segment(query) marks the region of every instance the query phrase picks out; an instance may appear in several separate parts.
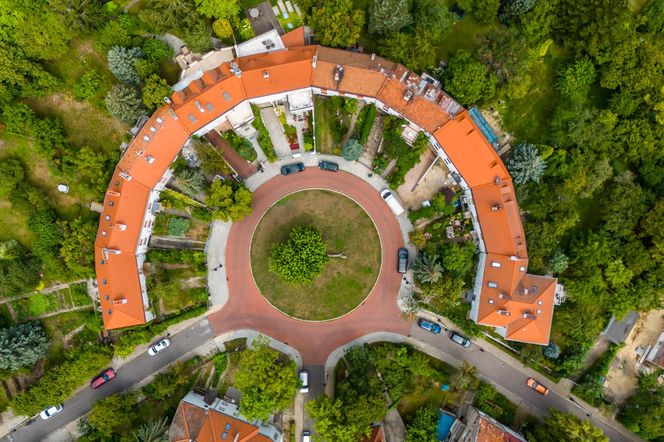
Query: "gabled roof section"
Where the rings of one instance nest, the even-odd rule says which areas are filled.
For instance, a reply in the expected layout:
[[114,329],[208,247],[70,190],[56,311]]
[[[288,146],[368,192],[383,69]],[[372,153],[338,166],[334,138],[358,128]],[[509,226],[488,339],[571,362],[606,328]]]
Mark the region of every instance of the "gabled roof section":
[[169,106],[165,105],[159,109],[152,115],[132,142],[118,164],[119,169],[130,176],[134,180],[140,182],[151,189],[155,186],[173,161],[189,136],[189,132],[184,127],[181,122],[171,110]]
[[399,113],[408,120],[413,122],[430,133],[449,122],[452,118],[436,101],[432,101],[419,94],[423,89],[422,79],[417,75],[407,70],[404,66],[398,65],[393,74],[391,79],[388,80],[381,89],[377,98],[383,103]]
[[501,179],[490,183],[477,186],[472,188],[472,195],[479,219],[483,241],[488,252],[511,256],[516,256],[523,259],[527,259],[527,251],[525,235],[520,217],[520,213],[511,177],[506,179]]
[[479,129],[472,120],[467,111],[463,110],[457,117],[435,132],[434,136],[470,188],[485,184],[492,183],[498,178],[503,180],[510,179],[508,171],[493,148],[486,140]]
[[488,253],[482,283],[482,293],[479,303],[479,310],[477,320],[479,324],[497,327],[507,327],[506,335],[508,339],[544,345],[548,345],[554,306],[556,279],[547,277],[526,274],[527,260],[514,260],[509,257]]
[[311,86],[312,60],[317,48],[316,46],[305,46],[239,58],[237,62],[241,71],[241,79],[247,98],[255,98],[309,87]]
[[215,69],[204,72],[200,79],[194,80],[181,90],[173,93],[172,98],[174,111],[181,123],[189,133],[193,133],[246,99],[246,97],[241,80],[231,72],[229,63],[225,63]]
[[105,330],[129,327],[146,323],[145,310],[141,294],[141,289],[137,267],[138,263],[136,257],[133,253],[116,253],[100,247],[95,247],[95,263],[101,309]]
[[[371,97],[375,98],[383,85],[387,80],[386,74],[379,71],[375,71],[364,68],[342,65],[319,60],[316,64],[312,77],[312,86],[327,90],[332,90],[355,95],[362,97]],[[343,73],[339,82],[335,80],[335,74],[337,70],[337,66],[343,66]]]
[[136,251],[138,239],[142,226],[145,210],[149,197],[150,189],[136,180],[128,178],[126,174],[118,168],[116,168],[106,193],[95,244],[96,247],[114,250],[132,254]]
[[291,48],[305,46],[305,39],[304,26],[301,26],[285,34],[281,37],[282,42],[286,48]]

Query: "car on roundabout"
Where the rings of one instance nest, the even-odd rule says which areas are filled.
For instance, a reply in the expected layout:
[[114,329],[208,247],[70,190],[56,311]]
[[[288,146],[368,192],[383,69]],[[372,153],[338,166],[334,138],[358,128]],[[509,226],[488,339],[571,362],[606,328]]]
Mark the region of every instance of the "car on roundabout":
[[299,163],[293,163],[282,166],[280,170],[282,175],[286,176],[291,174],[300,172],[304,171],[305,167],[303,163],[301,162],[297,162]]
[[164,338],[151,346],[150,346],[147,353],[151,356],[153,356],[169,347],[171,343],[170,339],[166,338]]
[[417,323],[419,327],[428,331],[434,334],[440,334],[441,330],[441,326],[430,321],[423,319],[424,318],[419,318]]
[[404,274],[407,272],[409,254],[407,249],[405,248],[400,248],[398,251],[398,262],[397,269],[399,273]]
[[63,410],[63,406],[64,405],[61,404],[57,405],[51,406],[47,408],[40,412],[40,415],[41,419],[46,420],[59,413]]
[[336,172],[340,169],[337,163],[321,160],[319,163],[319,169],[327,171]]

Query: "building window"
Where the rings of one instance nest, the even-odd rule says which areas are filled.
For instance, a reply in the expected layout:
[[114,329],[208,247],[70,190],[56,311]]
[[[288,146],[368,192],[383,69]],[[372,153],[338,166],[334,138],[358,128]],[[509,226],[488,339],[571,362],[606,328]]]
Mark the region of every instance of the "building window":
[[222,94],[223,97],[225,101],[229,101],[231,100],[231,96],[229,92],[224,91]]
[[188,116],[188,119],[193,123],[194,123],[198,120],[197,119],[194,115],[190,113]]
[[106,285],[107,284],[107,280],[106,279],[102,279],[102,285]]
[[211,112],[214,111],[214,108],[212,104],[210,103],[206,103],[206,106],[207,110]]

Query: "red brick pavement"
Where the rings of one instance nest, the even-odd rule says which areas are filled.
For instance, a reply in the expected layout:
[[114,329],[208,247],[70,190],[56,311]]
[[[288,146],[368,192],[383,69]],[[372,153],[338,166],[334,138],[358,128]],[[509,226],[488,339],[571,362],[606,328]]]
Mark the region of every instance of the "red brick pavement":
[[[401,276],[396,271],[396,250],[404,244],[398,222],[377,191],[361,179],[345,172],[332,173],[309,167],[303,172],[290,176],[277,176],[258,188],[254,194],[253,215],[245,220],[233,224],[226,248],[226,269],[229,280],[229,299],[223,309],[211,314],[208,319],[217,335],[240,329],[253,329],[286,343],[301,353],[305,365],[322,365],[332,351],[342,345],[373,332],[387,331],[406,335],[411,324],[402,317],[396,302]],[[253,232],[262,214],[275,202],[290,193],[309,188],[329,189],[343,194],[353,199],[369,213],[378,230],[382,247],[382,261],[380,274],[377,283],[366,300],[352,312],[338,319],[322,322],[311,322],[291,318],[274,309],[261,295],[253,280],[250,265],[250,243]]]
[[219,148],[224,158],[238,174],[243,179],[245,179],[257,172],[257,168],[240,156],[216,131],[212,130],[204,136],[215,146]]

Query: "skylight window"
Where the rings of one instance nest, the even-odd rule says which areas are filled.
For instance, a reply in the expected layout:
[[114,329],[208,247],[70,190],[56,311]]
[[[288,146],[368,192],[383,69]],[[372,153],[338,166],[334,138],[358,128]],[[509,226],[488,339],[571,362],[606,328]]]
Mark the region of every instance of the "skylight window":
[[193,123],[194,123],[198,120],[197,119],[191,112],[188,116],[188,119]]
[[487,284],[489,288],[497,288],[498,286],[499,285],[495,282],[489,281],[488,282]]
[[225,101],[229,101],[231,100],[231,96],[229,92],[225,91],[224,91],[222,95],[225,100]]
[[491,264],[491,266],[495,268],[499,268],[501,267],[501,263],[496,261],[492,261]]

